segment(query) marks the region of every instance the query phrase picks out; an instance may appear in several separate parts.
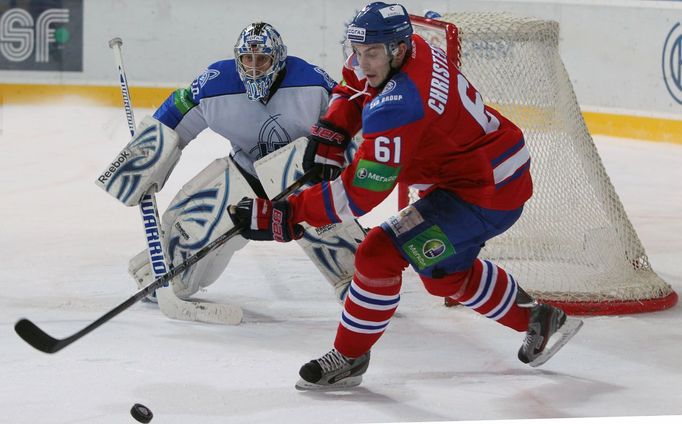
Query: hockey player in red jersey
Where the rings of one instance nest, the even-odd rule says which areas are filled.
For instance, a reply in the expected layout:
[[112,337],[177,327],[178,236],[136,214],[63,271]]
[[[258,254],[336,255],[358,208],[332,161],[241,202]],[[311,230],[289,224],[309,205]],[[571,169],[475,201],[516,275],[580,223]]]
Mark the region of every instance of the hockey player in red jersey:
[[[419,200],[369,232],[356,253],[356,271],[347,296],[332,351],[301,367],[299,390],[359,385],[369,363],[370,349],[386,329],[398,305],[403,272],[410,264],[419,274],[427,291],[435,296],[452,297],[465,306],[527,336],[518,354],[520,360],[533,366],[546,362],[580,327],[581,321],[567,318],[562,310],[535,302],[505,270],[491,262],[477,258],[483,243],[507,230],[520,217],[525,202],[532,196],[530,156],[519,128],[495,110],[485,105],[481,96],[443,51],[414,34],[406,9],[401,5],[375,2],[361,10],[347,29],[347,43],[352,52],[343,70],[344,82],[335,88],[329,109],[312,129],[303,168],[321,167],[322,182],[282,202],[246,199],[231,208],[232,218],[247,227],[244,236],[289,241],[300,233],[296,225],[304,221],[316,227],[353,219],[365,214],[382,202],[399,182],[421,189]],[[362,128],[364,140],[352,163],[342,173],[344,146]]]

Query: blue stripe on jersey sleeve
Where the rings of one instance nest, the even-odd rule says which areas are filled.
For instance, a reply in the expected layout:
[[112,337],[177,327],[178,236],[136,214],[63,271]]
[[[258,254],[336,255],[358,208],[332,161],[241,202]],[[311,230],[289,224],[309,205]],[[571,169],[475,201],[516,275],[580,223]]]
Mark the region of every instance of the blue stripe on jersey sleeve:
[[383,91],[363,108],[362,116],[364,133],[384,132],[393,129],[412,123],[424,117],[424,111],[419,92],[415,84],[403,73],[399,73],[390,80],[386,85]]
[[173,129],[175,129],[183,117],[184,115],[176,106],[174,100],[174,93],[172,93],[156,111],[153,115],[153,117],[161,122],[165,125]]
[[[180,89],[172,93],[156,111],[153,116],[161,122],[171,128],[175,129],[186,113],[193,107],[191,103],[195,105],[199,104],[202,98],[223,95],[244,93],[245,89],[236,70],[234,60],[224,60],[213,63],[192,82],[189,88],[184,89]],[[176,96],[181,96],[181,106],[183,110],[181,110],[176,102]]]

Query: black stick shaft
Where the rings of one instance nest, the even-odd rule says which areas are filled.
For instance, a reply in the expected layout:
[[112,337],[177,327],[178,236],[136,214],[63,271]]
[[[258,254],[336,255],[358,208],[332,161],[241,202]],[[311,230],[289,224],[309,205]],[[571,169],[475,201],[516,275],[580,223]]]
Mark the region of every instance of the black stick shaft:
[[[138,291],[134,295],[79,331],[68,337],[61,339],[57,339],[49,335],[28,319],[22,318],[15,325],[15,332],[25,341],[36,349],[46,353],[54,353],[76,341],[110,320],[155,290],[163,286],[174,277],[193,265],[212,251],[241,232],[243,228],[235,226],[220,236],[188,258],[182,263],[164,275]],[[319,168],[315,167],[307,172],[274,198],[273,201],[281,200],[300,188],[319,172]]]

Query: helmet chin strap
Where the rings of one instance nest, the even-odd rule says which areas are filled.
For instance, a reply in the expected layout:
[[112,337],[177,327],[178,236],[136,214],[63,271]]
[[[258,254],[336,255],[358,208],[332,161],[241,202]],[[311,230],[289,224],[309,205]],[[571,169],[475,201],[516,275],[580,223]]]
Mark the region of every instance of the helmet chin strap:
[[397,73],[402,66],[402,64],[398,67],[393,67],[392,63],[395,57],[393,51],[398,50],[398,46],[392,51],[389,46],[385,44],[386,52],[389,58],[389,71],[385,79],[375,88],[379,91],[381,91],[389,80]]

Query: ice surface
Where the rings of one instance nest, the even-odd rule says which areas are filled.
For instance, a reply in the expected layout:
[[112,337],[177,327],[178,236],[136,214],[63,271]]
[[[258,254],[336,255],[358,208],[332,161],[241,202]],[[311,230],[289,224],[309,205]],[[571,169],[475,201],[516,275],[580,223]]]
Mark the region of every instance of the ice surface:
[[[295,244],[252,243],[235,255],[225,274],[200,297],[205,300],[234,302],[245,307],[245,323],[232,327],[167,320],[154,306],[139,304],[54,356],[38,352],[18,338],[12,329],[17,318],[28,317],[56,338],[72,334],[130,296],[136,290],[126,271],[128,258],[145,247],[138,208],[125,208],[94,185],[94,179],[129,139],[122,109],[87,105],[77,101],[59,105],[3,106],[0,127],[0,339],[0,423],[133,423],[129,408],[138,401],[154,411],[154,423],[348,423],[617,416],[682,414],[682,313],[679,307],[663,312],[628,316],[588,318],[581,332],[555,357],[540,369],[532,369],[515,359],[523,336],[462,308],[443,308],[440,299],[429,296],[410,273],[405,280],[400,307],[386,334],[374,348],[372,362],[362,385],[354,390],[329,393],[298,392],[293,388],[300,365],[330,349],[340,312],[332,291]],[[658,274],[682,293],[682,145],[598,137],[597,144],[613,182]],[[180,164],[158,199],[162,211],[179,187],[214,158],[228,154],[229,145],[213,134],[203,134],[186,149]],[[393,209],[392,202],[363,221],[375,225]],[[138,120],[149,111],[137,110]]]

